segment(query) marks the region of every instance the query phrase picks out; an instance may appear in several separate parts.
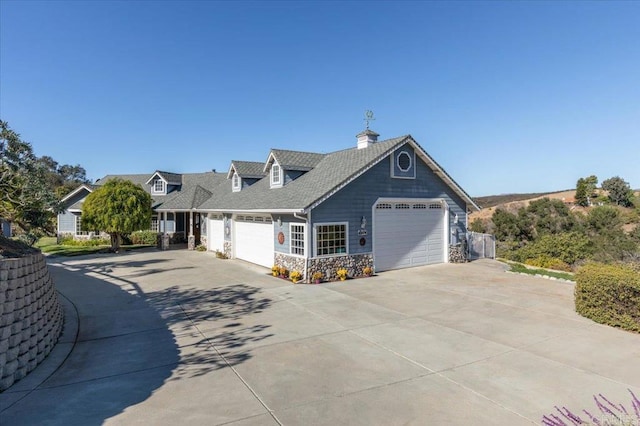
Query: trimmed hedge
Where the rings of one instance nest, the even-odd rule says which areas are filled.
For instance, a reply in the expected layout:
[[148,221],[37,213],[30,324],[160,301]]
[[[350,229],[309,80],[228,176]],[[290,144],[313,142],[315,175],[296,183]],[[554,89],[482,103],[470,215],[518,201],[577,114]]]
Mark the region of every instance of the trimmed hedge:
[[132,244],[139,245],[157,245],[158,233],[154,231],[147,230],[145,231],[136,231],[130,234],[130,239]]
[[576,311],[581,315],[597,322],[632,331],[640,332],[640,274],[630,267],[622,265],[590,263],[582,267],[576,274],[575,299]]

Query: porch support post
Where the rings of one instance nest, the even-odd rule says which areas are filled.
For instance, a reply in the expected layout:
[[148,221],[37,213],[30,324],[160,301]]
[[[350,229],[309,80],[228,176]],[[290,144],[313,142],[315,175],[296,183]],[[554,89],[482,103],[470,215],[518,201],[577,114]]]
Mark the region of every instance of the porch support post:
[[188,250],[194,250],[195,248],[195,236],[193,231],[194,227],[193,218],[193,211],[189,211],[189,227],[188,246]]
[[168,233],[167,232],[167,212],[162,212],[162,228],[163,226],[161,237],[161,249],[164,250],[168,250],[170,242]]

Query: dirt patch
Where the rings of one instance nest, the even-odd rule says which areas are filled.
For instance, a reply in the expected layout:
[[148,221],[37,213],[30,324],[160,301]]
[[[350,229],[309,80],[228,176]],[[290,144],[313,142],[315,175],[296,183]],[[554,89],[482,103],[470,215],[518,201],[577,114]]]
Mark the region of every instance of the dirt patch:
[[39,252],[39,250],[35,248],[29,246],[19,241],[8,239],[4,236],[0,236],[0,258],[17,258],[22,257],[28,254],[31,254]]

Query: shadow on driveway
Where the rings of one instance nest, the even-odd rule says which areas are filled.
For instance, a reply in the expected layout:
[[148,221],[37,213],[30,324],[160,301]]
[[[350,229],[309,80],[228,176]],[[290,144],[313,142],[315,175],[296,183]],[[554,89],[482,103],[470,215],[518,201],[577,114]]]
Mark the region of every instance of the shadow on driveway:
[[[21,425],[100,425],[106,420],[147,399],[167,382],[197,376],[243,362],[251,358],[251,352],[241,349],[247,342],[262,339],[267,326],[259,325],[243,329],[223,330],[215,337],[215,348],[193,323],[204,320],[233,320],[254,312],[260,312],[270,307],[271,299],[260,297],[259,289],[242,284],[212,289],[183,288],[176,285],[146,294],[128,273],[125,280],[112,272],[121,266],[139,268],[141,274],[159,269],[161,261],[121,262],[52,264],[50,270],[58,291],[73,303],[78,316],[79,326],[73,349],[58,369],[39,385],[32,389],[21,388],[19,382],[0,396],[0,416],[2,424]],[[66,312],[68,316],[76,313]]]

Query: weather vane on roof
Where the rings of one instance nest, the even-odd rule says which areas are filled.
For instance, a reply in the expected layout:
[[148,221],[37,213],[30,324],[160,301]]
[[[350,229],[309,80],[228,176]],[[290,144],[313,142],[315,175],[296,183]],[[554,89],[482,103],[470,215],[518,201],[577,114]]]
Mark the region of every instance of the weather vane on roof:
[[369,127],[370,121],[374,121],[375,120],[373,111],[369,110],[366,110],[365,115],[366,129],[369,130]]

